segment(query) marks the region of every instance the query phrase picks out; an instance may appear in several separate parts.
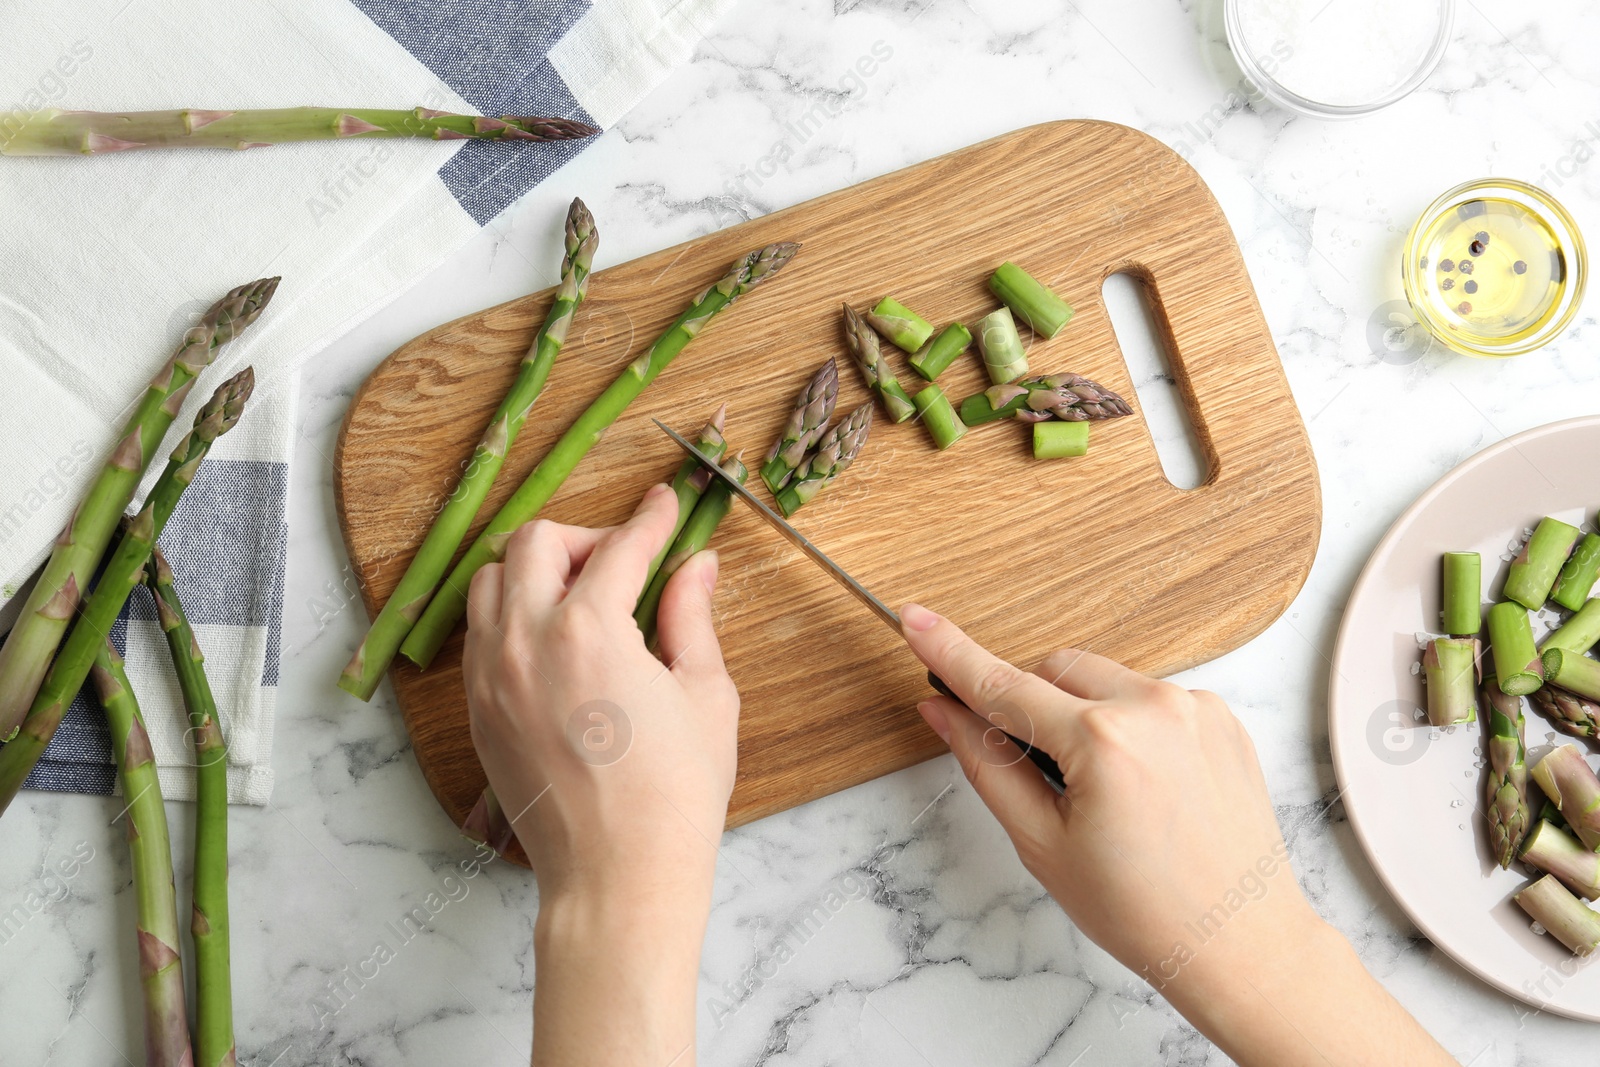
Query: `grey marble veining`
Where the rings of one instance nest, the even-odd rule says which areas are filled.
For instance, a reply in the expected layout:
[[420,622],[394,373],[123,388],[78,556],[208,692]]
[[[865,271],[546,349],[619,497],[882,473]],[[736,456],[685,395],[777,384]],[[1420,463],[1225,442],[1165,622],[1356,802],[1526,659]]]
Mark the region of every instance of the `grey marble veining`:
[[[233,881],[239,1046],[246,1065],[526,1063],[534,971],[529,944],[538,895],[524,870],[478,865],[423,785],[387,687],[367,706],[331,688],[365,621],[334,523],[329,469],[338,423],[358,382],[391,349],[432,325],[547,283],[562,205],[580,192],[603,223],[602,267],[1033,122],[1080,115],[1127,123],[1181,147],[1212,188],[1237,233],[1320,460],[1325,512],[1320,556],[1292,609],[1250,645],[1179,679],[1228,697],[1255,737],[1302,886],[1392,992],[1471,1067],[1550,1067],[1592,1060],[1593,1027],[1526,1012],[1465,974],[1422,939],[1383,890],[1343,817],[1327,744],[1325,678],[1341,607],[1365,558],[1398,511],[1456,462],[1511,433],[1592,410],[1600,396],[1592,309],[1552,348],[1505,363],[1385,351],[1373,341],[1399,291],[1398,248],[1413,218],[1443,188],[1487,173],[1529,178],[1556,192],[1592,238],[1600,234],[1599,10],[1547,1],[1509,6],[1464,0],[1446,61],[1421,92],[1385,112],[1355,122],[1317,122],[1253,103],[1223,40],[1219,2],[810,1],[740,5],[687,65],[588,152],[378,315],[310,362],[302,379],[273,805],[233,814]],[[702,964],[699,1062],[710,1064],[877,1064],[1209,1065],[1227,1062],[1140,981],[1076,932],[1018,861],[948,756],[727,834],[720,847],[716,901]],[[28,794],[0,824],[0,900],[26,902],[27,917],[0,945],[1,1065],[135,1063],[140,1055],[129,871],[114,799]],[[191,811],[172,805],[176,849],[187,853]]]

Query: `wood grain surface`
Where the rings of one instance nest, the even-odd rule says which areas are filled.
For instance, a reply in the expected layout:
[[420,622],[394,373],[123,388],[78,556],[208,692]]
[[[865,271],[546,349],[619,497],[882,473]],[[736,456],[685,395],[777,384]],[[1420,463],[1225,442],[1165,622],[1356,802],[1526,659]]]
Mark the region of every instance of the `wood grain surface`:
[[[1056,339],[1030,341],[1033,372],[1077,371],[1139,403],[1101,298],[1103,280],[1125,270],[1148,287],[1209,471],[1202,486],[1183,492],[1167,482],[1141,416],[1094,426],[1090,454],[1077,460],[1034,462],[1026,427],[1009,421],[977,427],[947,453],[936,453],[920,424],[880,421],[849,474],[795,517],[801,529],[892,606],[913,598],[954,619],[994,652],[1028,668],[1061,645],[1095,650],[1158,676],[1206,661],[1246,643],[1284,611],[1308,574],[1320,531],[1320,493],[1309,442],[1230,227],[1200,177],[1174,152],[1142,133],[1110,123],[1067,120],[1018,131],[597,273],[564,354],[474,528],[474,534],[584,406],[704,287],[741,253],[778,239],[805,244],[787,270],[716,319],[606,435],[542,514],[563,523],[602,525],[623,521],[649,484],[670,477],[681,456],[650,422],[652,415],[688,433],[726,400],[730,443],[758,460],[781,425],[797,390],[824,357],[839,357],[841,413],[868,396],[840,337],[840,300],[863,307],[890,293],[936,323],[973,320],[996,305],[984,282],[998,263],[1012,258],[1068,301],[1078,313]],[[715,600],[726,661],[743,697],[737,781],[728,822],[737,826],[942,753],[914,707],[930,690],[916,659],[871,615],[737,504],[716,537],[724,575]],[[402,346],[372,372],[349,407],[334,462],[338,513],[370,614],[388,597],[511,377],[552,297],[545,291],[448,323]],[[390,676],[423,773],[448,815],[460,824],[485,782],[468,737],[457,632],[426,674],[402,664]],[[940,377],[954,402],[986,385],[974,354]],[[907,388],[919,380],[886,345]]]

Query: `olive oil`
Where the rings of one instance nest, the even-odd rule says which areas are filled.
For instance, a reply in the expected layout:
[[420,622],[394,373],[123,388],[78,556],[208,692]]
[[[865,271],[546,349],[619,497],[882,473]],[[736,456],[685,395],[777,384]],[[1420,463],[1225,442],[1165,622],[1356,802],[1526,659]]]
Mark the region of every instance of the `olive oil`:
[[1568,213],[1539,189],[1516,182],[1501,180],[1469,184],[1441,197],[1418,222],[1408,241],[1402,271],[1408,297],[1422,320],[1436,336],[1450,346],[1472,354],[1507,355],[1527,351],[1553,339],[1572,317],[1582,293],[1585,271],[1581,238]]

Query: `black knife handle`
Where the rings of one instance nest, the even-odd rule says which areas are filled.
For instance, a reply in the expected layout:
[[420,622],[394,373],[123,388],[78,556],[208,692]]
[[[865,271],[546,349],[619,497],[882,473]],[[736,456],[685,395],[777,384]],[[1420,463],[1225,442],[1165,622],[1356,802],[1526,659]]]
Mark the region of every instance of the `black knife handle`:
[[[1040,770],[1053,787],[1059,791],[1064,791],[1064,777],[1056,761],[1041,749],[1006,732],[1007,738]],[[942,679],[930,670],[926,675],[933,688],[941,694],[964,705],[962,701]]]

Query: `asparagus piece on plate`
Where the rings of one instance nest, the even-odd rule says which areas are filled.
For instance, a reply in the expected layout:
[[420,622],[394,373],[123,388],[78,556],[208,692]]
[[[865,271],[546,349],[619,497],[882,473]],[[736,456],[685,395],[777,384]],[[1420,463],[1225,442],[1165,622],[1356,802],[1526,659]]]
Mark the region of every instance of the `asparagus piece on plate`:
[[1554,684],[1548,683],[1530,695],[1535,708],[1556,728],[1569,735],[1589,738],[1600,736],[1600,704],[1561,688]]
[[154,598],[187,712],[195,758],[196,798],[193,855],[191,932],[194,944],[196,1001],[195,1050],[197,1067],[231,1067],[235,1062],[230,953],[227,753],[218,709],[204,668],[204,656],[177,593],[172,573],[159,547],[153,547],[143,577]]
[[865,316],[868,324],[898,347],[908,353],[916,353],[934,332],[931,324],[909,308],[892,298],[885,297]]
[[[646,589],[660,569],[675,539],[682,530],[713,477],[697,458],[690,456],[683,460],[671,483],[678,505],[678,511],[673,531],[666,543],[650,563],[644,582]],[[721,460],[727,446],[723,431],[727,404],[722,404],[700,432],[695,444],[700,451],[714,460]]]
[[1519,859],[1539,871],[1554,875],[1575,893],[1591,901],[1600,896],[1600,855],[1584,847],[1570,834],[1554,823],[1539,818],[1533,825],[1520,849]]
[[974,334],[990,381],[996,385],[1010,382],[1027,374],[1029,369],[1025,350],[1010,310],[1003,307],[985,316],[975,324]]
[[96,643],[91,674],[109,727],[126,806],[127,831],[136,900],[137,936],[144,1007],[146,1062],[151,1067],[188,1067],[193,1063],[187,1019],[176,896],[167,820],[150,741],[120,656],[107,639]]
[[963,401],[960,409],[963,420],[970,426],[1009,417],[1028,422],[1036,422],[1052,419],[1067,421],[1087,421],[1108,419],[1131,415],[1133,410],[1122,398],[1094,382],[1074,373],[1031,377],[1016,382],[996,385]]
[[1600,782],[1580,751],[1574,746],[1569,744],[1555,748],[1532,767],[1532,776],[1544,792],[1556,805],[1569,826],[1586,848],[1600,852]]
[[881,398],[886,413],[892,422],[899,423],[911,418],[915,412],[914,405],[896,378],[892,368],[882,356],[878,336],[854,309],[846,303],[843,307],[844,334],[847,344],[863,374],[869,388]]
[[835,425],[823,438],[816,449],[795,473],[795,477],[776,495],[776,502],[784,517],[791,516],[846,470],[864,445],[870,431],[873,412],[872,403],[860,406]]
[[958,357],[971,346],[972,338],[970,331],[961,323],[957,322],[948,325],[910,357],[908,362],[917,373],[926,380],[933,381]]
[[1557,805],[1546,797],[1539,812],[1539,820],[1550,823],[1555,827],[1565,830],[1570,830]]
[[1600,642],[1600,597],[1588,601],[1566,620],[1564,624],[1547,636],[1540,648],[1545,651],[1560,648],[1579,656]]
[[588,124],[560,118],[508,116],[492,117],[453,114],[422,107],[406,110],[298,107],[233,111],[188,109],[134,112],[96,112],[59,110],[0,112],[0,154],[18,156],[61,155],[94,155],[133,149],[202,147],[238,150],[288,142],[375,138],[475,139],[526,143],[584,138],[601,132]]
[[183,403],[195,378],[214,360],[217,350],[255,321],[273,297],[279,278],[265,278],[232,290],[206,312],[197,325],[188,330],[178,348],[153,379],[121,428],[118,444],[59,537],[41,575],[0,651],[0,742],[14,736],[42,682],[70,620],[136,490],[146,468]]
[[1600,916],[1575,897],[1552,875],[1547,874],[1515,895],[1514,899],[1533,920],[1578,956],[1589,956],[1600,943]]
[[366,701],[371,698],[406,636],[428,602],[478,512],[557,360],[577,309],[586,295],[589,272],[598,241],[594,220],[582,200],[572,200],[565,222],[565,250],[559,285],[544,322],[520,366],[517,377],[490,420],[456,488],[443,505],[419,548],[339,679],[338,686]]
[[1032,427],[1034,458],[1041,459],[1070,458],[1084,455],[1088,452],[1090,422],[1063,422],[1051,421],[1034,423]]
[[[714,479],[699,500],[688,520],[676,537],[664,562],[642,594],[634,616],[648,646],[655,645],[657,613],[665,587],[672,576],[695,554],[708,546],[716,529],[731,507],[732,493],[723,482]],[[726,460],[722,465],[723,470],[741,484],[747,479],[747,469],[737,455]]]
[[1547,681],[1567,691],[1590,700],[1600,700],[1600,662],[1583,655],[1560,648],[1546,649],[1541,658],[1544,676]]
[[963,425],[942,389],[938,385],[930,383],[915,396],[914,401],[918,414],[938,449],[942,450],[949,447],[966,434],[967,428]]
[[1504,694],[1516,696],[1525,695],[1539,688],[1544,679],[1543,666],[1533,641],[1531,627],[1526,610],[1517,603],[1501,602],[1491,607],[1488,613],[1488,629],[1500,686]]
[[153,545],[214,440],[237,424],[254,384],[253,372],[248,368],[222,384],[198,414],[194,427],[180,442],[140,511],[125,524],[124,534],[103,567],[95,587],[44,680],[15,739],[0,750],[0,814],[9,805],[50,742],[74,695],[83,685],[96,654],[142,574]]
[[573,423],[486,526],[442,584],[401,647],[401,654],[426,669],[463,615],[471,579],[483,565],[503,559],[506,542],[517,528],[534,518],[565,479],[630,403],[639,396],[716,314],[781,270],[799,250],[797,243],[777,243],[749,253],[737,260],[722,279],[700,294],[649,349],[638,356]]
[[1488,730],[1487,752],[1488,770],[1485,810],[1491,848],[1502,868],[1508,868],[1529,828],[1530,817],[1527,796],[1527,774],[1524,737],[1525,723],[1521,698],[1504,694],[1493,677],[1485,677],[1481,690],[1481,701]]
[[988,287],[1016,316],[1045,338],[1054,338],[1073,316],[1073,309],[1050,290],[1015,264],[1009,261],[1002,264],[989,278]]
[[796,399],[784,429],[772,446],[760,471],[760,476],[771,492],[776,493],[789,479],[794,469],[802,463],[807,452],[825,430],[836,404],[838,383],[836,360],[830,357],[815,373]]
[[1540,520],[1533,533],[1509,568],[1503,590],[1504,597],[1535,611],[1542,608],[1580,533],[1576,527],[1548,516]]
[[1476,636],[1482,628],[1481,607],[1481,556],[1475,552],[1445,552],[1442,558],[1442,627],[1445,633],[1455,636]]
[[1443,726],[1476,721],[1479,645],[1475,638],[1436,638],[1429,642],[1422,661],[1425,682],[1428,722],[1433,726]]
[[514,835],[514,829],[491,786],[485,786],[476,804],[460,828],[464,837],[489,847],[496,855],[504,855]]
[[1561,569],[1551,590],[1550,599],[1569,610],[1576,611],[1583,607],[1593,589],[1596,578],[1600,576],[1600,536],[1589,534],[1584,537],[1567,562]]

